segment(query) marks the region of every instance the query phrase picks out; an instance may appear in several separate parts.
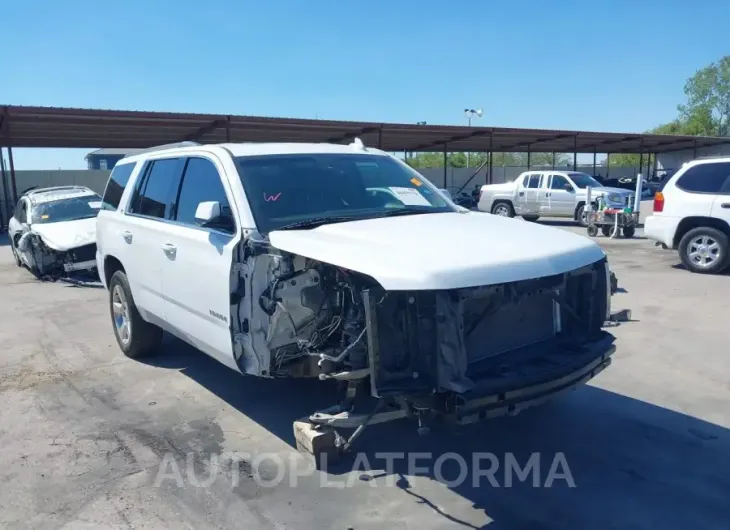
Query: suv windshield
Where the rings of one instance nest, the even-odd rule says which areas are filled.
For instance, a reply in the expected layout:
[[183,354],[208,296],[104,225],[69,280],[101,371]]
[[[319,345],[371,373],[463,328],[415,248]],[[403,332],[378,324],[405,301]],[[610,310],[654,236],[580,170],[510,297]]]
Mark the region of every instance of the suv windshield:
[[572,172],[567,174],[575,185],[580,189],[584,189],[588,186],[595,187],[601,187],[602,185],[595,179],[589,175],[584,173]]
[[97,195],[86,195],[86,196],[64,199],[38,204],[33,207],[31,222],[37,224],[50,223],[75,220],[96,217],[101,206],[101,197]]
[[422,214],[457,211],[435,188],[416,172],[387,156],[350,154],[308,154],[247,156],[236,159],[258,229],[263,233],[292,225],[306,225],[308,221],[324,224],[331,218],[331,222],[373,218],[389,215]]

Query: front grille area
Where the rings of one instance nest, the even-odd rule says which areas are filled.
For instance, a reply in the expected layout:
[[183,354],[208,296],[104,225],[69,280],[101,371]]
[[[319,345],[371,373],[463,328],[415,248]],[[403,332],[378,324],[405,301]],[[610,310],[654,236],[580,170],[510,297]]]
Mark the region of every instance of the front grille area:
[[[593,340],[601,333],[607,310],[608,296],[606,264],[604,259],[595,263],[564,274],[498,285],[441,291],[386,292],[363,292],[365,305],[372,388],[375,395],[443,392],[468,393],[475,387],[475,383],[496,370],[508,373],[512,364],[525,361],[525,351],[534,352],[542,365],[553,365],[558,371],[570,356],[566,352],[578,351],[582,345]],[[559,355],[550,352],[564,352]]]
[[97,247],[95,243],[84,245],[85,246],[78,247],[68,252],[71,258],[74,263],[84,262],[88,261],[95,260]]
[[529,293],[517,300],[505,301],[504,296],[496,295],[468,299],[464,302],[465,344],[468,362],[471,363],[528,345],[549,339],[555,336],[559,322],[556,309],[557,304],[551,295],[551,290]]

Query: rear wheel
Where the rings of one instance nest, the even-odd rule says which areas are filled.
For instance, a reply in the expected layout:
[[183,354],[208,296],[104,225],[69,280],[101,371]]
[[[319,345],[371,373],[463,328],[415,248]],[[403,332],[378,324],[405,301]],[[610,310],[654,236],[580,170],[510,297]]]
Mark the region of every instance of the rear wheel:
[[134,302],[126,275],[123,271],[116,271],[109,282],[109,296],[111,317],[116,339],[121,350],[130,358],[137,358],[147,355],[161,343],[162,337],[162,330],[158,327],[151,324],[142,319]]
[[719,230],[709,227],[698,227],[687,232],[682,238],[678,247],[680,257],[684,265],[692,272],[708,274],[720,273],[730,265],[728,250],[728,236]]
[[514,217],[514,210],[511,204],[504,202],[499,202],[493,205],[491,213],[495,215],[507,217]]
[[523,219],[530,222],[534,222],[538,220],[539,218],[539,216],[531,215],[522,215]]
[[632,238],[635,234],[635,227],[633,226],[627,226],[622,229],[622,233],[624,237],[628,238]]
[[610,236],[612,227],[605,225],[601,227],[601,231],[603,235],[603,236],[608,237]]

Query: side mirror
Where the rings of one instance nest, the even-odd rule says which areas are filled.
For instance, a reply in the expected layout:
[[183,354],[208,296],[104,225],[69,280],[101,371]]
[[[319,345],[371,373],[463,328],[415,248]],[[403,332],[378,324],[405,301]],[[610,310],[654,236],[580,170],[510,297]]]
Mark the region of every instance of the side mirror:
[[564,185],[564,189],[569,192],[574,192],[574,190],[571,184],[570,185],[569,183]]
[[198,204],[195,213],[195,222],[204,227],[221,229],[226,230],[233,230],[233,223],[229,212],[223,212],[220,203],[216,201],[206,201]]
[[221,210],[220,203],[216,201],[200,202],[195,210],[195,219],[198,224],[204,226],[212,220],[220,218],[221,214]]

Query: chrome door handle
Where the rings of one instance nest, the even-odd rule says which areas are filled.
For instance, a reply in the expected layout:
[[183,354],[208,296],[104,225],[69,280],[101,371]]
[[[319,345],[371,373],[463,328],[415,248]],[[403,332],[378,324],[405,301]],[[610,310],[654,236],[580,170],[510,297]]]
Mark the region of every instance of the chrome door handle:
[[132,242],[133,235],[132,233],[128,231],[124,231],[123,233],[122,231],[122,235],[125,241],[125,242],[130,243]]
[[722,203],[721,206],[722,208],[726,209],[730,209],[730,203]]
[[176,245],[170,243],[166,243],[162,245],[162,250],[169,256],[174,257],[176,253],[177,248]]

